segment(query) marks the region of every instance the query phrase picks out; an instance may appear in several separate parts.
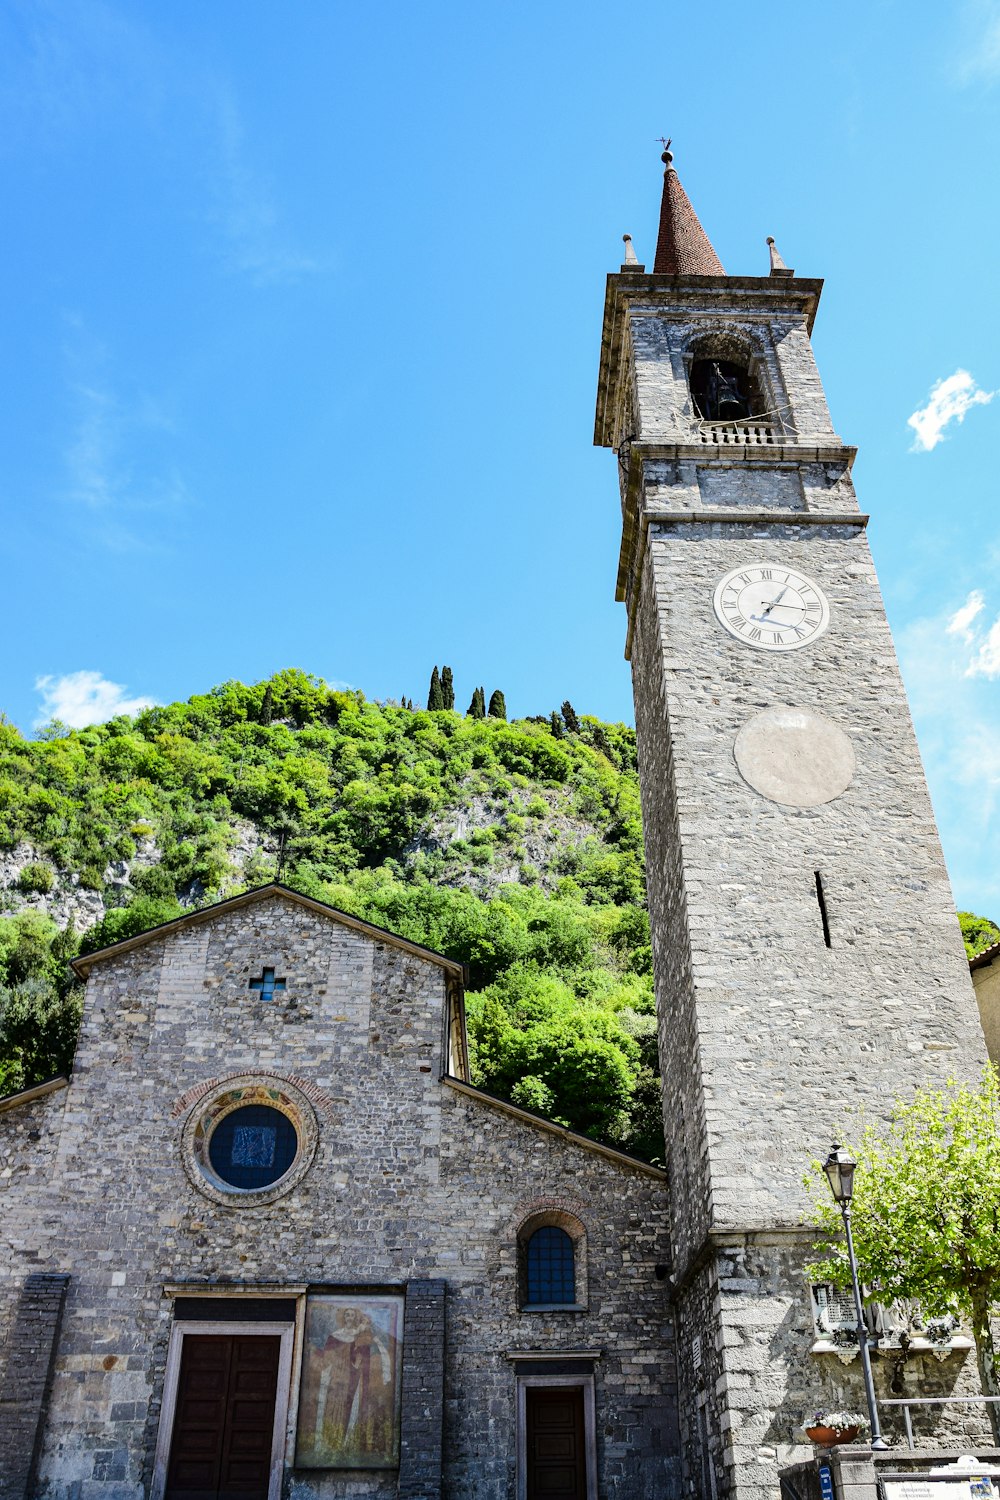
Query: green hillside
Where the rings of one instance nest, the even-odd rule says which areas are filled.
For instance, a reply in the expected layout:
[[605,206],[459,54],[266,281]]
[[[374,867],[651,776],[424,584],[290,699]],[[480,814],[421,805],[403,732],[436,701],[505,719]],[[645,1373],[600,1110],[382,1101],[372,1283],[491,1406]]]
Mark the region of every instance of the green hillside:
[[[656,1160],[663,1155],[634,731],[563,710],[540,719],[517,721],[374,703],[291,669],[253,687],[229,681],[205,695],[76,732],[55,725],[31,742],[6,723],[0,729],[0,1093],[22,1087],[69,1065],[80,1000],[67,974],[66,958],[273,878],[469,963],[470,1034],[477,1082],[593,1136]],[[435,694],[454,702],[450,673],[444,670]],[[481,716],[486,700],[478,688],[469,709]],[[504,713],[502,694],[492,695],[491,713]]]

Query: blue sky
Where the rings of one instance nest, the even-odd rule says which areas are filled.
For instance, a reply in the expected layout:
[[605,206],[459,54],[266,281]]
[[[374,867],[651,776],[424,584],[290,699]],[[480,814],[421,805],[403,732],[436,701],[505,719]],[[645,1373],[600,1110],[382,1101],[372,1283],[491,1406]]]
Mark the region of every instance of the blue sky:
[[828,280],[814,340],[838,432],[861,449],[855,473],[906,677],[959,904],[1000,915],[1000,625],[1000,566],[993,459],[1000,432],[996,166],[1000,117],[1000,0],[962,0],[948,7],[877,0],[836,6],[634,3],[622,10],[585,0],[349,5],[333,0],[7,3],[0,17],[0,191],[3,199],[0,459],[8,639],[0,704],[26,731],[53,711],[76,721],[296,665],[379,697],[422,696],[434,662],[453,665],[459,697],[502,686],[512,713],[544,712],[564,699],[607,718],[632,718],[622,610],[613,601],[618,506],[612,456],[591,446],[604,274],[619,263],[624,230],[651,263],[660,183],[657,136],[672,135],[680,175],[729,272],[765,272],[768,233],[798,272]]

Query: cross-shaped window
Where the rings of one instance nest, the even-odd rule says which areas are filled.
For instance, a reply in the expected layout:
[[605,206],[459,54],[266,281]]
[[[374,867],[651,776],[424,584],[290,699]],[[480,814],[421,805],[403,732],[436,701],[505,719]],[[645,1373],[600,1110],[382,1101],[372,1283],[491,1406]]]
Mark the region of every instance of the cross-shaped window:
[[270,1001],[279,993],[286,989],[286,978],[275,978],[275,969],[264,967],[260,978],[254,978],[249,981],[249,988],[260,993],[260,997],[266,1001]]

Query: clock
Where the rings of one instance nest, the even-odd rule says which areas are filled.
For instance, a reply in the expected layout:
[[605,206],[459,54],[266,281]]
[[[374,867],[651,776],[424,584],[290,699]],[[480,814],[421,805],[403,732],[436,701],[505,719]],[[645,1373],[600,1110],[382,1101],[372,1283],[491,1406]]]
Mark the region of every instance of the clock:
[[751,563],[728,573],[719,583],[714,596],[715,613],[726,630],[743,642],[763,650],[788,651],[809,644],[825,631],[829,623],[829,605],[820,587],[806,575],[783,565]]

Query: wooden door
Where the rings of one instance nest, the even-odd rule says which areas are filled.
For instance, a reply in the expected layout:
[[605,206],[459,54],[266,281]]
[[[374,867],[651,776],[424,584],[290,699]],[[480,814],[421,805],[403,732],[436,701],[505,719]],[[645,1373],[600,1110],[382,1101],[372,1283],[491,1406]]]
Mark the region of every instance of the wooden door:
[[555,1388],[526,1387],[527,1500],[586,1500],[586,1459],[584,1429],[583,1389],[579,1387]]
[[184,1339],[164,1500],[267,1500],[268,1496],[280,1346],[278,1335],[187,1335]]

